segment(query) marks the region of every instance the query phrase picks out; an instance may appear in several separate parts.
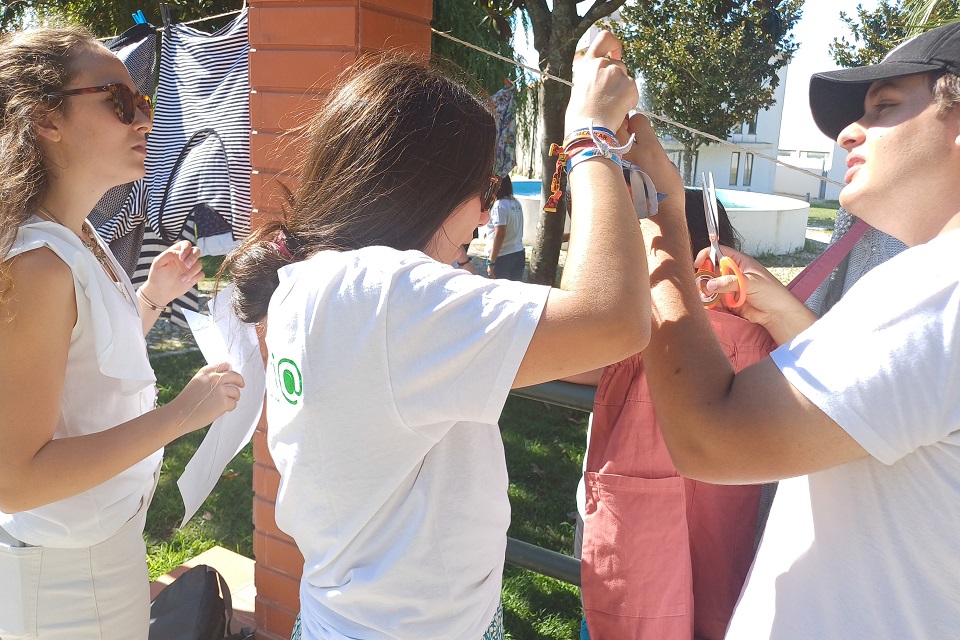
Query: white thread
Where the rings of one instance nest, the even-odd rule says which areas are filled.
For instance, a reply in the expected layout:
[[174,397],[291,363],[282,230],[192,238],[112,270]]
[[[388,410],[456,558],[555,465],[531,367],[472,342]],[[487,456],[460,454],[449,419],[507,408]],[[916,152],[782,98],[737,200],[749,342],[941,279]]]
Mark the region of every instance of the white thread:
[[[799,167],[784,162],[778,159],[718,137],[689,127],[667,117],[658,115],[638,108],[635,111],[646,116],[691,132],[723,145],[745,152],[787,168],[815,178],[819,181],[826,182],[842,188],[844,184]],[[505,57],[462,40],[441,31],[431,28],[432,33],[459,43],[463,45],[539,75],[541,79],[550,79],[571,87],[573,86],[572,82],[558,77],[541,70]]]

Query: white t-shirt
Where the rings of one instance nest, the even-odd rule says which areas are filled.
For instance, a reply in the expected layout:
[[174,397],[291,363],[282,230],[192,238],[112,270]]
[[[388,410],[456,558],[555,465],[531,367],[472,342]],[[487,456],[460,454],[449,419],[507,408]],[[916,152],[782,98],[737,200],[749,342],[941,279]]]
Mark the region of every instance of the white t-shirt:
[[[74,278],[78,317],[71,336],[60,408],[60,418],[54,433],[54,439],[97,433],[135,418],[153,409],[155,402],[155,377],[149,361],[135,292],[123,270],[105,247],[115,272],[121,277],[124,296],[93,255],[73,232],[61,225],[33,218],[31,222],[21,226],[9,257],[41,247],[48,247],[70,267]],[[149,497],[162,457],[162,449],[109,480],[78,495],[27,511],[10,514],[0,513],[0,525],[14,537],[32,545],[65,548],[87,547],[106,540],[138,512],[143,500]]]
[[781,484],[759,552],[726,638],[955,638],[960,627],[960,270],[956,257],[960,251],[959,229],[908,250],[865,275],[822,319],[771,355],[790,383],[833,419],[871,455],[866,458]]
[[349,252],[328,251],[280,270],[280,283],[270,303],[266,341],[269,352],[267,406],[269,449],[282,478],[276,505],[276,524],[295,539],[306,560],[300,594],[305,638],[357,638],[480,639],[499,605],[507,527],[510,519],[505,461],[497,420],[542,311],[549,288],[485,279],[437,262],[418,252],[371,247]]
[[521,203],[514,198],[506,198],[495,201],[490,212],[490,220],[486,227],[486,239],[488,256],[493,240],[494,227],[503,226],[506,230],[505,237],[498,255],[505,255],[525,250],[522,242],[523,234],[523,215]]

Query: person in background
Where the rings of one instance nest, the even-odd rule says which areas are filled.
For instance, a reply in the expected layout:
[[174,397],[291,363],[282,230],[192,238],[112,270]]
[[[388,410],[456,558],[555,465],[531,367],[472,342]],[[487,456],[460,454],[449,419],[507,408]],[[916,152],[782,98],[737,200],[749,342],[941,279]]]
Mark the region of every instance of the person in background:
[[488,257],[486,264],[488,278],[501,278],[518,281],[522,280],[526,264],[524,247],[522,242],[524,221],[521,204],[514,196],[512,182],[509,176],[504,176],[500,180],[497,198],[490,212],[490,220],[487,226]]
[[[647,271],[640,228],[618,163],[609,157],[586,157],[569,173],[576,215],[563,279],[557,288],[475,276],[450,266],[477,226],[485,223],[496,194],[493,170],[496,129],[487,107],[463,87],[419,60],[390,57],[366,62],[346,77],[308,127],[299,189],[286,219],[254,231],[224,264],[234,277],[234,305],[242,321],[265,324],[269,363],[267,400],[268,446],[281,477],[276,506],[276,524],[294,538],[306,561],[300,591],[302,637],[307,640],[332,637],[467,640],[504,637],[500,589],[510,512],[503,447],[497,422],[509,390],[604,366],[643,348],[649,326]],[[577,61],[565,125],[571,133],[592,126],[615,132],[638,99],[636,85],[620,59],[621,45],[611,34],[603,31]],[[636,122],[644,131],[640,159],[667,198],[662,207],[682,207],[682,184],[648,124]],[[611,265],[599,258],[617,251],[626,265]]]
[[205,426],[237,404],[243,380],[225,364],[203,367],[174,400],[156,409],[156,386],[144,339],[165,304],[184,293],[203,277],[198,251],[186,242],[178,243],[155,258],[145,284],[134,292],[127,275],[85,217],[109,188],[142,178],[151,113],[149,99],[138,94],[123,63],[83,28],[71,27],[7,34],[0,42],[0,187],[0,636],[5,640],[147,640],[149,620],[149,589],[143,532],[145,517],[160,469],[163,446],[182,435]]

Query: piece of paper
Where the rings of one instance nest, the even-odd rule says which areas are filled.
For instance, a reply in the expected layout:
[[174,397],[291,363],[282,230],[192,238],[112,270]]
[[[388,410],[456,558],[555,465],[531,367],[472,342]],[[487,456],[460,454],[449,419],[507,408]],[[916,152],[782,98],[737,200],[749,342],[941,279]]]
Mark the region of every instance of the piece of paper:
[[180,526],[184,526],[197,511],[214,487],[229,463],[250,440],[258,424],[264,402],[265,384],[265,369],[254,328],[241,322],[233,312],[229,302],[232,286],[223,290],[209,302],[210,316],[184,310],[184,314],[200,350],[209,365],[228,361],[232,370],[240,372],[244,380],[240,399],[235,409],[214,421],[201,444],[186,466],[177,482],[185,507],[185,515]]

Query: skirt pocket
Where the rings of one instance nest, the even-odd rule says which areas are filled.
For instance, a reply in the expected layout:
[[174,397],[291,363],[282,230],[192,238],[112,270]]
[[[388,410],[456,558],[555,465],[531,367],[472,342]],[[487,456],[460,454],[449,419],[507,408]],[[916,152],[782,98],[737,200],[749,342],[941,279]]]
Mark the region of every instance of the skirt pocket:
[[0,541],[0,637],[4,640],[28,640],[37,637],[37,610],[42,548],[36,547],[15,547]]

